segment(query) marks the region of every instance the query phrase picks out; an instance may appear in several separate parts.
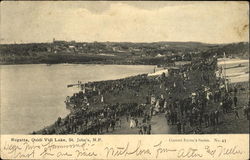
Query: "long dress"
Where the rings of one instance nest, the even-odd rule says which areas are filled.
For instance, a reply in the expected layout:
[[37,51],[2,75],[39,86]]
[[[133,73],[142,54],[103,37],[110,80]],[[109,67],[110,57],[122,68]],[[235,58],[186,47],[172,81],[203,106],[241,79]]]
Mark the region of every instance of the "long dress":
[[135,126],[135,122],[132,118],[130,121],[130,128],[134,128]]

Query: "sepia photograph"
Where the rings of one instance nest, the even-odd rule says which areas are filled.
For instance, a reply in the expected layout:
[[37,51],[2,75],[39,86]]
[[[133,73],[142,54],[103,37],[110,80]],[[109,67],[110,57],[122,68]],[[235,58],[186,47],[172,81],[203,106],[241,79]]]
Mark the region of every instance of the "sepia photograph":
[[249,2],[241,2],[175,1],[48,1],[1,1],[0,43],[0,77],[1,135],[147,135],[172,134],[176,135],[225,134],[249,134],[250,105],[249,96]]

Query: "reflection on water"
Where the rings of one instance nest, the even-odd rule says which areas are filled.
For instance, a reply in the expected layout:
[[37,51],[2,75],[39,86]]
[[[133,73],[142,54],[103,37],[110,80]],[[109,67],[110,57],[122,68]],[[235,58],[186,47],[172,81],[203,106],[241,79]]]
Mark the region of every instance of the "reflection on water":
[[70,64],[60,64],[48,66],[43,64],[33,64],[29,65],[1,65],[1,130],[1,134],[26,134],[39,129],[54,122],[59,116],[63,117],[69,114],[65,107],[64,100],[67,95],[71,95],[79,89],[76,88],[67,88],[67,84],[75,84],[79,80],[83,82],[105,80],[122,78],[133,75],[153,72],[154,66],[130,65],[92,65]]

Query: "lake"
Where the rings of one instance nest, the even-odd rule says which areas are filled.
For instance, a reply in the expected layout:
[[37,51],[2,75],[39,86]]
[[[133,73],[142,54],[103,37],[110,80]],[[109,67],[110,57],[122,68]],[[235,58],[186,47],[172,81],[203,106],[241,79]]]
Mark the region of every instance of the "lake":
[[154,69],[154,66],[137,65],[101,65],[69,64],[59,64],[48,66],[45,64],[29,64],[25,65],[1,65],[1,101],[1,134],[27,134],[40,129],[55,122],[59,116],[64,117],[69,113],[65,106],[64,101],[66,97],[71,95],[80,90],[76,87],[67,88],[67,84],[75,84],[79,81],[85,82],[116,79],[123,78],[144,73],[152,73]]

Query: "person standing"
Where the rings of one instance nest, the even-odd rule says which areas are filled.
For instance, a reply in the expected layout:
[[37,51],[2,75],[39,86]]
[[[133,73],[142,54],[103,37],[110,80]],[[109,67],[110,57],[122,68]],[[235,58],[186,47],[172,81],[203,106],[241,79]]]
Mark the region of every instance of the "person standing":
[[219,123],[219,110],[216,110],[215,113],[215,119],[217,126]]
[[245,105],[243,108],[244,116],[247,117],[248,117],[248,107]]
[[130,120],[130,128],[134,128],[134,121],[133,116]]
[[135,126],[138,127],[138,120],[139,119],[135,118]]
[[238,95],[237,94],[238,89],[236,88],[238,87],[234,86],[234,96]]
[[204,117],[205,121],[205,126],[208,127],[209,125],[209,117],[208,113],[205,113]]
[[210,115],[209,120],[210,118],[210,123],[213,127],[215,124],[215,119],[214,112],[211,112]]
[[149,122],[147,129],[147,134],[151,134],[151,124]]
[[129,120],[129,114],[130,113],[126,112],[126,117],[127,123]]
[[233,102],[232,97],[231,99],[230,95],[227,101],[226,108],[226,113],[227,113],[232,110],[232,106]]
[[144,122],[143,127],[143,134],[146,134],[147,132],[147,126]]
[[143,128],[141,124],[139,126],[139,132],[137,133],[142,134],[143,134]]
[[115,119],[112,119],[111,122],[112,131],[114,131],[116,122]]
[[199,121],[199,126],[201,129],[203,120],[201,113],[198,117]]
[[186,131],[185,132],[186,122],[187,121],[183,121],[182,127],[183,131],[184,135]]
[[237,110],[235,106],[234,111],[235,115],[235,119],[239,119],[239,115]]
[[121,128],[121,122],[122,124],[120,117],[119,119],[119,128]]
[[233,101],[234,99],[234,104],[236,108],[237,106],[237,96],[235,94]]
[[181,124],[178,120],[177,124],[177,128],[178,134],[181,134]]
[[106,130],[107,134],[109,132],[110,120],[108,118],[105,122]]

